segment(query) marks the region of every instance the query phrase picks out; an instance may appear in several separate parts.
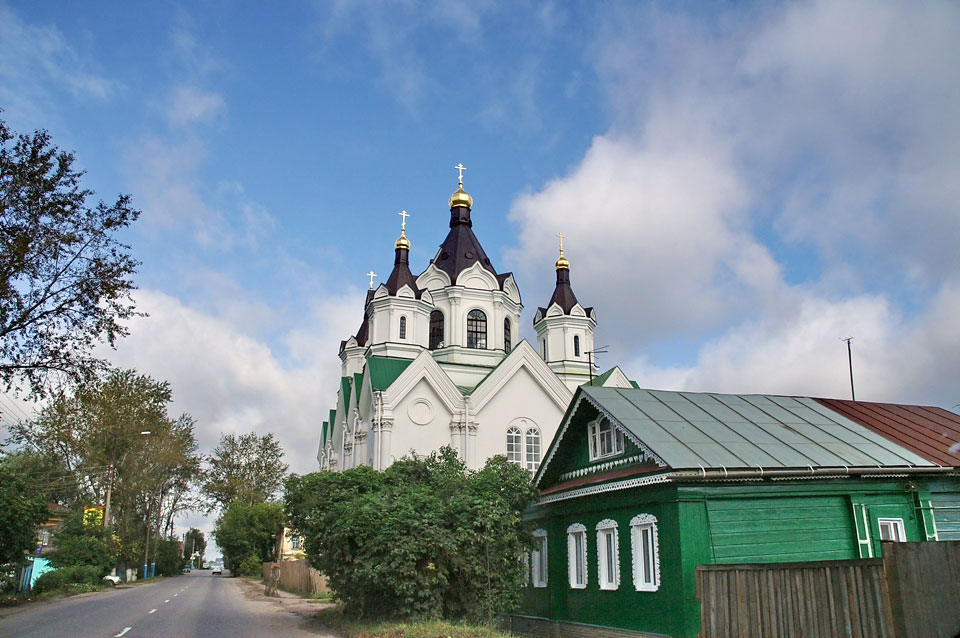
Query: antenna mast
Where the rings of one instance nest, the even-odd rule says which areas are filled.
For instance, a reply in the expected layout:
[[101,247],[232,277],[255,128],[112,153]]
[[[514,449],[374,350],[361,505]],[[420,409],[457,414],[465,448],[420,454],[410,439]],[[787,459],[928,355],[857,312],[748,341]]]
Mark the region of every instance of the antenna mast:
[[851,399],[855,401],[854,379],[853,375],[852,364],[852,350],[851,343],[854,337],[848,337],[846,338],[842,338],[841,340],[846,342],[847,346],[848,354],[848,361],[850,380],[851,395]]

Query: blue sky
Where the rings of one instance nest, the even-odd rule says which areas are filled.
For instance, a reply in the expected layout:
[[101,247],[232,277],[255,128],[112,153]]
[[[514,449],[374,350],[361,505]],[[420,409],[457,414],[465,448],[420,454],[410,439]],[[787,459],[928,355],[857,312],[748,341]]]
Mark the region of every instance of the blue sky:
[[853,335],[858,398],[955,406],[960,400],[960,250],[960,70],[960,10],[954,2],[828,1],[766,3],[448,2],[146,3],[0,2],[0,108],[14,130],[44,128],[88,170],[86,183],[105,199],[129,192],[144,215],[127,237],[142,264],[137,302],[149,315],[109,357],[172,383],[178,408],[197,416],[199,440],[208,449],[222,432],[276,431],[295,471],[313,470],[318,425],[335,399],[338,343],[359,325],[366,271],[389,274],[401,208],[408,210],[413,270],[422,270],[446,232],[446,199],[456,186],[455,163],[465,163],[464,185],[474,198],[475,230],[499,271],[514,270],[525,303],[525,324],[551,293],[557,232],[564,232],[575,292],[599,315],[598,344],[611,344],[603,365],[616,364],[645,386],[677,389],[847,396],[845,337]]

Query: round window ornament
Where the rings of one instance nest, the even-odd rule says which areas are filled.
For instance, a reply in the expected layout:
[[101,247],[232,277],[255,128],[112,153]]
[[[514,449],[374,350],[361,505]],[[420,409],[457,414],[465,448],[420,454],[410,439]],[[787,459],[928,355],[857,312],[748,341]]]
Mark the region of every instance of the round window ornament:
[[465,257],[468,259],[472,259],[474,257],[474,253],[471,251],[466,251],[465,253]]
[[408,416],[413,423],[423,426],[432,422],[435,414],[434,406],[426,399],[418,398],[409,405],[407,412]]

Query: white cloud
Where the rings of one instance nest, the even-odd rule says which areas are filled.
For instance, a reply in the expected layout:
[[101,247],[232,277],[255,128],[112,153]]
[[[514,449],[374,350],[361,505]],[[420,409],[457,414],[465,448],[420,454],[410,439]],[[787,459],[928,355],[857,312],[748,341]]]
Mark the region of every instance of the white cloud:
[[[819,1],[787,4],[748,16],[723,14],[704,20],[648,8],[615,12],[595,47],[598,72],[605,79],[617,116],[609,132],[594,139],[583,160],[566,174],[515,200],[510,216],[520,230],[517,249],[508,255],[522,281],[538,281],[556,257],[555,232],[564,232],[574,288],[583,303],[598,306],[600,343],[611,342],[614,357],[650,385],[724,391],[804,393],[846,396],[847,386],[844,336],[853,336],[860,398],[948,402],[960,354],[948,317],[960,310],[960,250],[960,187],[951,176],[960,172],[960,78],[953,60],[960,59],[960,12],[955,5]],[[689,364],[660,366],[647,351],[671,342],[700,343]],[[528,307],[545,303],[551,291],[524,291]]]
[[118,82],[97,72],[93,63],[84,52],[73,47],[55,26],[28,24],[11,8],[0,4],[0,103],[8,112],[4,117],[17,119],[21,117],[31,121],[49,121],[55,118],[57,111],[55,104],[63,91],[74,99],[102,101],[112,97],[119,88]]
[[[109,355],[115,366],[132,367],[159,380],[171,382],[175,412],[188,412],[197,419],[197,437],[202,449],[209,452],[222,434],[256,431],[260,434],[274,433],[283,445],[291,470],[301,473],[314,470],[320,425],[334,403],[340,364],[333,345],[356,328],[360,292],[306,302],[300,325],[289,327],[284,341],[294,351],[288,357],[225,318],[200,311],[158,291],[142,290],[136,293],[137,308],[149,314],[130,323],[131,333]],[[296,363],[283,363],[290,358]]]
[[171,125],[180,127],[200,123],[207,123],[213,121],[225,111],[226,105],[220,94],[193,86],[179,86],[172,91],[168,101],[166,116]]

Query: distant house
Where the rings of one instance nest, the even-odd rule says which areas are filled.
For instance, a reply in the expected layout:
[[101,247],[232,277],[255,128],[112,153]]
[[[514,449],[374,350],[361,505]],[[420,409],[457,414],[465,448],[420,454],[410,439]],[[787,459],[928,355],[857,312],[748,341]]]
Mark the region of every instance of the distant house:
[[303,537],[296,531],[284,526],[277,538],[277,561],[285,561],[300,560],[306,558],[305,551],[303,547]]
[[[917,441],[899,440],[892,432],[905,424],[870,427],[850,411],[863,408],[861,404],[841,405],[805,397],[671,392],[585,385],[578,389],[534,479],[541,496],[526,514],[534,526],[535,550],[527,557],[530,573],[520,612],[512,618],[514,630],[554,636],[639,635],[695,638],[699,630],[699,603],[696,597],[695,570],[698,564],[783,562],[863,558],[881,555],[880,540],[908,541],[937,540],[939,525],[944,535],[957,533],[955,510],[941,505],[957,497],[956,457],[935,459],[917,450],[931,443],[932,428]],[[931,408],[949,429],[935,448],[949,450],[960,438],[960,416]],[[910,412],[911,406],[895,406],[897,411]]]
[[19,570],[17,578],[17,591],[29,591],[40,575],[53,569],[47,555],[55,550],[54,537],[65,517],[69,514],[68,508],[53,502],[47,502],[47,508],[50,514],[46,521],[38,527],[35,550],[30,555],[26,557],[27,561]]

